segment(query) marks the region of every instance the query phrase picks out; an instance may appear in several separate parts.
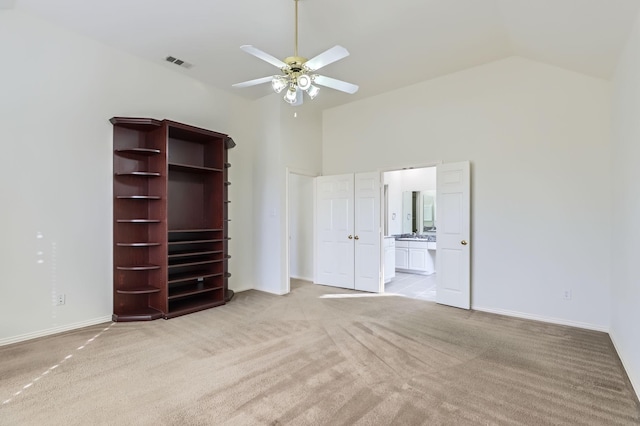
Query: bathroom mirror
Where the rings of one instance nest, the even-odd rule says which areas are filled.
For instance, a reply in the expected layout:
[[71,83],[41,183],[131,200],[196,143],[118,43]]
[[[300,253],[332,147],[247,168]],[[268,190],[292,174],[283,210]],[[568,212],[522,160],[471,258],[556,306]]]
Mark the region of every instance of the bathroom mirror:
[[435,207],[436,197],[435,191],[421,191],[422,205],[422,230],[426,231],[434,229],[436,226],[436,211]]
[[404,191],[402,197],[402,233],[406,234],[411,233],[421,234],[426,231],[430,230],[436,226],[435,208],[436,201],[435,190],[428,190],[426,191]]

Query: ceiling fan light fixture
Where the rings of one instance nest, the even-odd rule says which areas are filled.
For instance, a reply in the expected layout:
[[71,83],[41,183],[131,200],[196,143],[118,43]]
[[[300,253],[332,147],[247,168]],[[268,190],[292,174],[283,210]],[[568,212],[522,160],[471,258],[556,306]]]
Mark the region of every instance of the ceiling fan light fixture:
[[304,91],[313,100],[320,91],[318,85],[351,94],[356,93],[358,89],[357,85],[321,75],[315,74],[318,70],[330,64],[349,56],[349,52],[344,47],[337,45],[309,59],[298,55],[298,4],[299,0],[294,0],[295,6],[295,22],[294,55],[281,60],[250,45],[240,45],[241,50],[258,58],[278,68],[284,75],[273,75],[234,84],[231,86],[241,88],[270,82],[274,91],[279,94],[286,89],[283,97],[286,102],[293,106],[301,106],[305,100]]
[[306,74],[302,74],[297,77],[297,86],[301,89],[306,91],[307,90],[311,87],[312,80],[310,76]]
[[320,91],[320,88],[316,86],[312,85],[309,85],[311,86],[307,89],[307,93],[312,100],[317,96]]
[[280,93],[286,88],[288,84],[286,80],[283,76],[274,76],[272,80],[272,86],[273,90],[277,93]]
[[284,94],[284,99],[287,103],[292,104],[292,105],[296,103],[297,99],[297,93],[296,88],[292,85],[287,91],[285,95]]

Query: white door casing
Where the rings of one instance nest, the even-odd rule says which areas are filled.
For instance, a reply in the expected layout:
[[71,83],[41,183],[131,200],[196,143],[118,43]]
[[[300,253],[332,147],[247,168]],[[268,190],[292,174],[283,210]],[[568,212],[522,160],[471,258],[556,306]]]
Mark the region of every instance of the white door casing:
[[470,309],[470,176],[470,162],[464,162],[443,164],[437,166],[436,192],[438,221],[436,230],[437,248],[436,264],[437,278],[437,292],[436,299],[437,303],[466,309]]
[[316,247],[316,283],[345,288],[354,288],[354,229],[353,222],[354,214],[353,205],[354,201],[353,174],[331,176],[316,177],[316,224],[317,228]]
[[355,249],[355,281],[354,286],[356,290],[372,292],[382,292],[381,265],[381,231],[380,204],[381,192],[380,173],[376,172],[358,173],[354,176],[355,212],[354,233]]

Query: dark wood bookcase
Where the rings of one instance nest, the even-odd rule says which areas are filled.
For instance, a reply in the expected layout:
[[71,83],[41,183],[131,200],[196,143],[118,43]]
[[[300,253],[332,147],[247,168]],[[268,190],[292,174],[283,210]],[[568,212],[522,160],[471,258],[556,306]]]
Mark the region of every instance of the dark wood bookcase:
[[221,305],[230,299],[232,292],[228,290],[228,220],[228,152],[235,144],[228,135],[171,121],[140,118],[115,117],[110,120],[113,125],[114,171],[113,198],[114,266],[113,321],[134,321],[173,317]]

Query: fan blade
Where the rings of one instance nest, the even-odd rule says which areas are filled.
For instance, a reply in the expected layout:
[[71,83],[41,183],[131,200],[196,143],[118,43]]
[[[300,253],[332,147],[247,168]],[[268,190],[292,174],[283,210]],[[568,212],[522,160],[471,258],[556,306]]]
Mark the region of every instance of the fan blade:
[[280,69],[288,67],[286,63],[250,45],[244,45],[239,48],[244,51],[275,66]]
[[316,75],[313,80],[316,84],[320,85],[351,94],[353,94],[357,92],[359,88],[357,85],[325,76]]
[[239,83],[233,84],[232,87],[241,88],[252,86],[269,82],[271,82],[273,78],[272,76],[267,76],[269,77],[265,77],[247,81]]
[[291,106],[299,106],[303,104],[304,100],[304,95],[303,90],[298,87],[296,90],[296,102]]
[[346,57],[350,55],[346,48],[337,45],[318,55],[304,63],[307,68],[313,71],[317,70],[323,67]]

